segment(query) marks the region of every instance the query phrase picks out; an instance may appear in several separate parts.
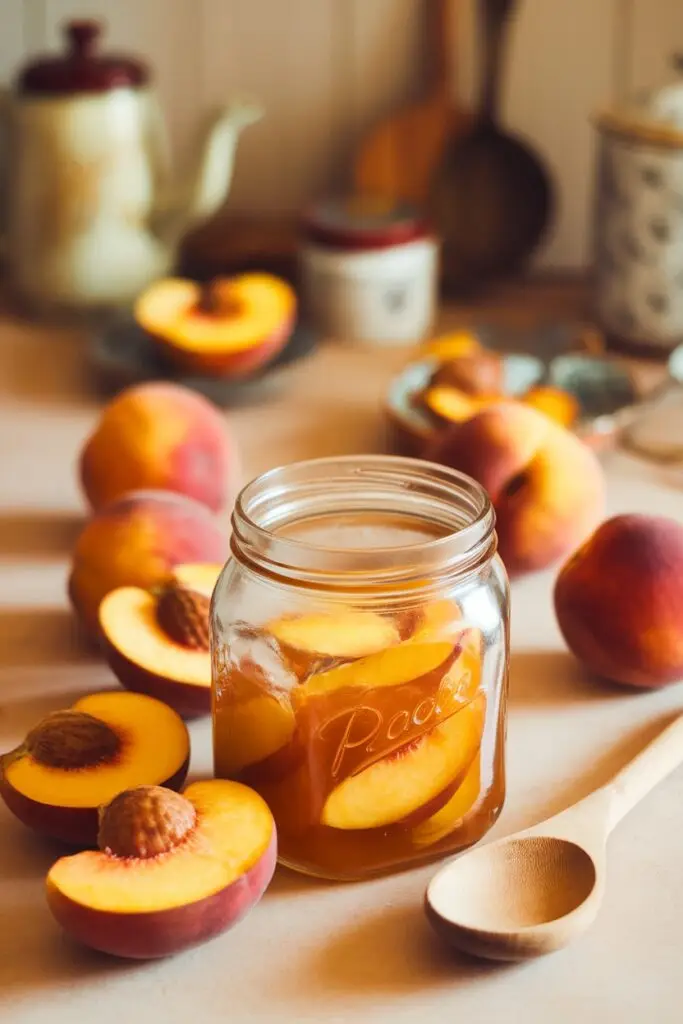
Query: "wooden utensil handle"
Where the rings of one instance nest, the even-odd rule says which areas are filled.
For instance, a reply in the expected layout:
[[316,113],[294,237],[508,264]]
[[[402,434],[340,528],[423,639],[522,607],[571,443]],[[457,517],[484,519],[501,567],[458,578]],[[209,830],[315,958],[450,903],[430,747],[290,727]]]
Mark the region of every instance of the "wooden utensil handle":
[[453,17],[452,5],[460,0],[428,0],[428,48],[427,52],[430,65],[432,88],[435,93],[445,97],[449,96],[452,84],[453,70],[453,51],[454,41],[452,33]]
[[480,21],[482,37],[482,89],[480,105],[480,116],[486,121],[495,122],[498,116],[500,92],[500,84],[503,68],[505,39],[508,19],[514,9],[514,0],[480,0]]
[[680,715],[654,740],[624,768],[615,777],[609,785],[613,796],[608,824],[609,831],[643,798],[661,781],[683,762],[683,715]]

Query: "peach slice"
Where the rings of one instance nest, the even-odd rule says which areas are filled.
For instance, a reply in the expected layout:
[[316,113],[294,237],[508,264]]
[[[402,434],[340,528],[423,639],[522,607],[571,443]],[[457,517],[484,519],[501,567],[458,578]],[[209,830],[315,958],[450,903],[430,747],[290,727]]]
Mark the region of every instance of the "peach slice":
[[539,385],[533,388],[522,397],[522,402],[535,408],[563,426],[569,428],[573,427],[579,418],[580,406],[575,396],[565,390],[549,385],[543,386]]
[[[161,592],[165,595],[184,595],[186,606],[170,606],[170,618],[163,618],[160,613],[165,606],[160,596],[137,587],[120,587],[110,592],[99,605],[99,620],[105,658],[122,685],[131,690],[152,695],[164,701],[187,718],[209,713],[211,704],[211,665],[208,628],[209,598],[198,591],[176,584]],[[192,579],[192,575],[185,572],[183,577]]]
[[296,314],[296,295],[288,282],[267,273],[246,273],[235,277],[218,279],[205,286],[180,278],[167,278],[151,284],[135,303],[134,314],[137,322],[159,345],[172,361],[185,370],[215,373],[230,377],[245,377],[272,361],[290,337]]
[[424,355],[446,362],[464,356],[469,356],[483,351],[483,347],[477,337],[471,332],[464,330],[457,330],[436,337],[425,343],[422,348]]
[[291,694],[297,705],[310,697],[317,696],[346,688],[380,688],[397,686],[417,680],[439,670],[445,671],[446,665],[453,653],[455,644],[451,641],[440,641],[420,643],[409,640],[351,663],[333,667],[325,672],[312,676]]
[[456,601],[445,599],[432,601],[422,606],[415,617],[415,623],[409,639],[416,643],[438,640],[457,638],[462,629],[462,613]]
[[442,385],[436,385],[428,388],[424,394],[422,400],[427,409],[444,421],[460,423],[472,417],[486,405],[495,400],[497,396],[474,395],[466,393],[452,386]]
[[458,656],[442,680],[440,691],[443,699],[447,692],[452,702],[465,702],[474,698],[480,689],[482,673],[482,653],[483,641],[481,631],[475,628],[469,627],[461,632],[458,638]]
[[465,817],[472,809],[479,798],[481,785],[481,754],[477,753],[466,775],[450,799],[431,816],[414,827],[411,833],[411,838],[415,846],[420,847],[430,846],[438,842],[457,828]]
[[289,747],[295,732],[295,718],[290,705],[277,696],[265,693],[228,705],[215,716],[214,739],[217,760],[220,764],[220,774],[231,778],[251,768],[250,780],[270,776],[276,778],[283,773],[288,766],[288,758],[282,756]]
[[347,777],[328,796],[320,818],[324,825],[343,830],[381,828],[407,819],[421,807],[431,802],[465,775],[480,745],[484,720],[485,698],[481,695],[417,738],[356,774]]
[[326,662],[337,660],[352,660],[366,657],[398,643],[401,637],[396,626],[391,620],[370,611],[347,609],[332,612],[285,616],[267,624],[266,630],[277,642],[299,677],[303,678]]
[[73,844],[92,845],[97,841],[98,807],[127,787],[145,784],[163,784],[173,789],[182,786],[188,769],[190,748],[187,728],[175,711],[159,701],[144,695],[119,691],[106,691],[79,699],[71,709],[49,715],[30,731],[24,743],[0,759],[0,794],[9,808],[24,824],[50,837]]
[[190,785],[182,796],[160,787],[140,787],[120,793],[102,813],[99,835],[100,850],[84,852],[57,860],[47,876],[47,899],[51,912],[65,931],[82,944],[116,956],[145,959],[169,955],[214,937],[236,923],[259,900],[274,874],[276,858],[276,832],[273,818],[263,798],[240,783],[212,779]]

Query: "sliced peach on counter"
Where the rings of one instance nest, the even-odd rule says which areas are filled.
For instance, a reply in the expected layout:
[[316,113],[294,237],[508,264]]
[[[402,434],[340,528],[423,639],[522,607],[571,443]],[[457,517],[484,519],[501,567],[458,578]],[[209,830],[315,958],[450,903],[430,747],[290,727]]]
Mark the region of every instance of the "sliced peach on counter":
[[29,732],[23,744],[0,759],[0,794],[11,811],[26,825],[43,834],[68,843],[94,846],[97,835],[99,806],[108,802],[124,788],[144,784],[163,784],[171,788],[181,788],[188,769],[190,746],[186,726],[176,712],[161,702],[144,695],[119,691],[107,691],[81,698],[71,709],[50,714]]
[[211,704],[211,662],[209,648],[209,616],[210,598],[205,594],[172,580],[153,593],[136,587],[120,587],[110,592],[100,604],[99,621],[105,658],[122,685],[131,690],[152,695],[166,702],[187,718],[209,713]]
[[328,663],[340,660],[353,660],[366,657],[398,643],[401,638],[396,625],[389,619],[370,611],[349,609],[327,612],[285,616],[267,624],[266,630],[277,642],[299,677],[304,678]]
[[236,378],[248,376],[274,359],[289,339],[295,320],[297,304],[295,292],[287,282],[271,274],[255,272],[229,278],[219,278],[204,285],[186,279],[168,278],[152,283],[137,300],[134,309],[135,319],[172,361],[182,369]]
[[298,748],[291,744],[295,731],[295,720],[293,712],[285,697],[263,693],[245,700],[227,703],[215,717],[214,732],[214,744],[220,775],[231,778],[250,768],[253,777],[278,777],[287,770],[289,759],[296,760],[295,752]]
[[483,694],[420,736],[355,774],[347,777],[329,794],[320,819],[324,825],[343,830],[385,827],[406,820],[423,806],[429,804],[464,777],[480,745],[484,719],[485,701]]
[[71,937],[92,948],[121,957],[144,959],[166,956],[210,939],[234,925],[259,900],[272,878],[276,860],[276,832],[273,817],[262,797],[239,783],[213,779],[191,784],[182,795],[161,787],[143,786],[120,793],[102,812],[99,833],[99,851],[88,851],[57,860],[47,876],[47,901],[54,918]]
[[414,827],[411,833],[411,839],[416,846],[421,847],[433,845],[454,831],[474,806],[479,798],[481,786],[481,754],[477,753],[466,775],[450,799],[445,803],[432,815]]
[[445,385],[436,385],[428,388],[422,398],[423,403],[429,411],[436,415],[442,421],[460,423],[472,417],[486,405],[490,403],[495,397],[468,394],[454,387]]

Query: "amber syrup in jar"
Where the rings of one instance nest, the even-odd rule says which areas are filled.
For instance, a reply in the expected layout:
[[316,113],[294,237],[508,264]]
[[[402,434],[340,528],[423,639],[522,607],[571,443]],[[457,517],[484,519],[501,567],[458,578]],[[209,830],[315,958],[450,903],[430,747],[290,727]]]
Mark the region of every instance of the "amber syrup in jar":
[[[216,776],[240,780],[256,789],[267,801],[277,822],[280,862],[301,871],[330,878],[362,878],[449,853],[476,842],[494,822],[504,802],[504,748],[508,642],[507,581],[494,547],[493,514],[484,492],[466,477],[412,459],[372,458],[320,460],[279,469],[248,486],[238,500],[234,519],[233,556],[216,587],[212,617],[214,759]],[[404,483],[413,474],[413,495],[405,495]]]

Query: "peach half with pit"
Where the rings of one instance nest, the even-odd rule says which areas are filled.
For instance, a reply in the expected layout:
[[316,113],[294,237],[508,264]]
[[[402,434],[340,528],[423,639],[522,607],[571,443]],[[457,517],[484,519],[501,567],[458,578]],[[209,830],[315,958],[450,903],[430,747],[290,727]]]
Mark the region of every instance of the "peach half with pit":
[[236,447],[232,444],[223,416],[218,408],[197,392],[177,384],[156,381],[136,385],[123,391],[108,403],[81,453],[80,472],[83,489],[92,509],[97,510],[133,491],[151,488],[183,494],[200,502],[216,512],[222,509],[231,492],[236,491],[239,485]]
[[273,876],[276,860],[276,828],[266,802],[254,791],[234,781],[212,780],[193,783],[181,795],[161,786],[145,786],[128,789],[116,796],[100,814],[99,848],[59,859],[47,874],[47,901],[52,914],[67,934],[86,946],[121,957],[147,959],[170,955],[208,940],[233,926],[258,902]]
[[175,790],[183,785],[188,769],[190,749],[188,732],[181,718],[168,706],[150,697],[121,691],[106,691],[79,699],[70,709],[49,714],[31,730],[22,745],[0,758],[0,795],[13,814],[30,828],[49,837],[74,845],[94,845],[97,837],[99,808],[123,789],[144,784],[162,784]]
[[474,700],[469,702],[419,736],[362,770],[345,778],[328,796],[320,818],[324,825],[342,830],[380,828],[399,823],[410,826],[416,822],[416,816],[429,818],[441,804],[449,800],[464,778],[480,746],[485,714],[485,696],[481,694]]
[[[186,567],[165,583],[150,591],[135,587],[120,587],[110,592],[102,601],[99,611],[99,621],[106,660],[122,685],[133,691],[149,694],[164,701],[188,718],[208,713],[211,705],[211,670],[209,626],[210,598],[203,587],[210,574],[199,568]],[[191,586],[196,577],[198,587]]]
[[296,295],[288,283],[272,274],[253,272],[229,278],[218,278],[204,285],[183,278],[166,278],[151,284],[136,301],[134,312],[137,322],[175,365],[186,371],[213,374],[234,378],[247,377],[266,365],[278,355],[290,337],[296,316]]
[[135,491],[108,505],[93,516],[79,535],[74,549],[68,591],[73,606],[92,638],[99,638],[98,612],[100,603],[107,593],[120,586],[133,586],[149,589],[165,581],[177,566],[196,563],[223,564],[227,556],[227,536],[217,518],[202,504],[184,496],[161,490]]

